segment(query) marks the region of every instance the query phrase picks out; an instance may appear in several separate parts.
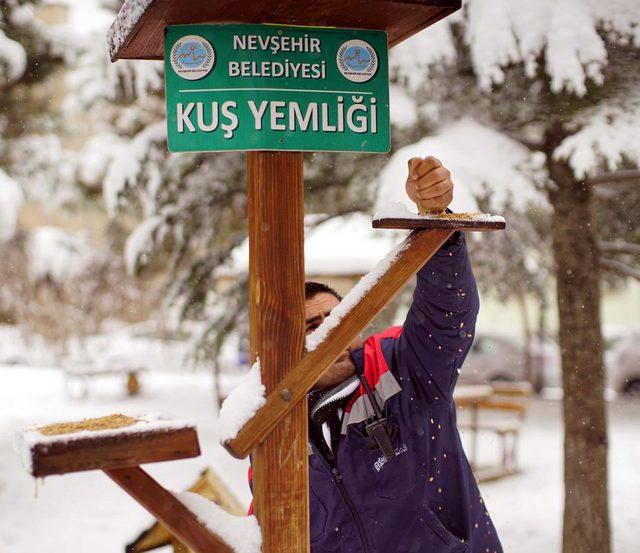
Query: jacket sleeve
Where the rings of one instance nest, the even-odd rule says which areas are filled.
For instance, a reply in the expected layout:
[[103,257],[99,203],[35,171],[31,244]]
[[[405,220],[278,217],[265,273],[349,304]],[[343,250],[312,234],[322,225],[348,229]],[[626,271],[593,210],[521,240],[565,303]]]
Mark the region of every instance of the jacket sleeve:
[[450,398],[457,380],[457,375],[472,344],[479,305],[478,291],[471,266],[463,233],[457,233],[419,270],[412,303],[405,322],[402,334],[397,343],[398,353],[396,369],[402,377],[417,379],[421,386],[434,400]]

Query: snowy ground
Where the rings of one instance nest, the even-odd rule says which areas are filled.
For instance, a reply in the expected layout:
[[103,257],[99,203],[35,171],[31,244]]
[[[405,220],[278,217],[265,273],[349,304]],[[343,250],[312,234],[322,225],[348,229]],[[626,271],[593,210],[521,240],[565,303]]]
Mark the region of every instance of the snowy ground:
[[[100,415],[116,412],[140,413],[145,412],[168,413],[198,421],[203,456],[197,459],[147,466],[148,471],[166,486],[175,489],[186,488],[206,465],[212,465],[246,504],[250,500],[246,480],[246,462],[235,461],[217,444],[215,424],[216,409],[211,398],[211,382],[207,374],[145,374],[142,395],[136,398],[125,397],[121,379],[109,377],[96,382],[88,399],[70,399],[65,396],[63,377],[58,370],[0,366],[0,543],[0,552],[37,553],[48,551],[94,553],[112,553],[120,551],[150,523],[150,517],[101,473],[91,472],[49,478],[39,488],[23,470],[12,445],[14,431],[29,423]],[[524,432],[520,452],[525,474],[482,486],[484,495],[507,551],[518,553],[559,553],[562,505],[560,405],[553,401],[538,401],[533,404]],[[637,468],[640,464],[640,434],[637,423],[640,412],[640,402],[618,402],[611,404],[611,487],[615,553],[631,553],[636,551],[634,528],[640,517],[640,480]],[[481,457],[488,458],[494,445],[489,439],[482,441]]]

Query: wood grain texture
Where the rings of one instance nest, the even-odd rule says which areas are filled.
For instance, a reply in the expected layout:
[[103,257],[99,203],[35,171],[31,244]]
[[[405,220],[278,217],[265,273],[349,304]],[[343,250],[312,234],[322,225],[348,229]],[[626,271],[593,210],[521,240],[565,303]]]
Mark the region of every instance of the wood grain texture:
[[240,2],[233,0],[154,0],[142,14],[119,50],[112,53],[112,62],[121,59],[164,59],[164,30],[167,25],[205,23],[279,23],[289,25],[338,27],[383,30],[387,32],[390,47],[429,26],[460,8],[461,0],[266,0],[258,2]]
[[451,229],[461,231],[484,231],[501,230],[506,227],[505,221],[481,221],[470,218],[466,219],[456,218],[446,218],[427,218],[423,219],[405,218],[389,218],[373,219],[372,224],[373,228],[382,229],[404,229],[408,230],[425,229]]
[[[250,264],[249,270],[250,326],[251,356],[260,358],[262,378],[268,394],[286,377],[291,367],[295,367],[304,354],[304,244],[303,169],[302,154],[298,152],[249,152],[248,157],[248,205]],[[279,418],[270,436],[253,452],[252,459],[254,479],[254,508],[262,529],[264,553],[304,553],[309,551],[308,450],[307,405],[304,400]]]
[[65,441],[66,436],[62,434],[60,442],[37,444],[31,449],[32,475],[37,477],[100,469],[133,466],[148,463],[196,457],[200,452],[196,428],[184,428],[167,431],[153,431],[134,433],[123,433],[115,436],[78,438],[70,441]]
[[143,470],[139,466],[113,469],[105,469],[104,472],[157,519],[174,535],[196,553],[234,553],[228,545],[199,522],[194,514],[181,503],[172,493],[165,489]]
[[[235,439],[225,444],[228,451],[237,458],[244,458],[273,431],[274,427],[297,405],[306,405],[305,397],[320,377],[384,307],[389,302],[451,235],[454,231],[446,230],[434,230],[430,231],[414,231],[405,239],[405,248],[382,277],[345,316],[316,349],[306,354],[297,366],[284,374],[279,382],[275,382],[268,390],[267,402],[258,412],[240,431]],[[285,400],[282,393],[287,388],[291,399]]]

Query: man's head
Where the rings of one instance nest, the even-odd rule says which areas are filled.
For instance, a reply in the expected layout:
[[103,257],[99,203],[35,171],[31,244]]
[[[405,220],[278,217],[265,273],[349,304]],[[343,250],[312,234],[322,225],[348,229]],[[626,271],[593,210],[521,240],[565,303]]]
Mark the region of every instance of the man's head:
[[[305,322],[306,334],[313,332],[339,303],[342,298],[334,289],[325,284],[317,282],[305,282]],[[358,337],[316,383],[316,388],[328,388],[339,383],[354,374],[355,368],[349,354],[349,349],[360,347],[361,342]]]

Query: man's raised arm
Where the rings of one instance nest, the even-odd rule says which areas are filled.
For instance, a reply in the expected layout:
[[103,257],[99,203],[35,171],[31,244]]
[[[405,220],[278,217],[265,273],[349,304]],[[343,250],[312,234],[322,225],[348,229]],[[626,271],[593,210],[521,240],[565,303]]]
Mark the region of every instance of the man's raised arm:
[[[450,398],[457,379],[457,374],[472,344],[479,304],[477,288],[471,267],[464,235],[457,231],[418,273],[416,288],[400,341],[400,370],[428,383],[433,383],[442,395],[441,400]],[[409,177],[407,181],[407,194],[416,202],[421,213],[445,210],[452,200],[453,188],[449,173],[437,159],[429,157],[423,160],[414,157],[409,163]]]

